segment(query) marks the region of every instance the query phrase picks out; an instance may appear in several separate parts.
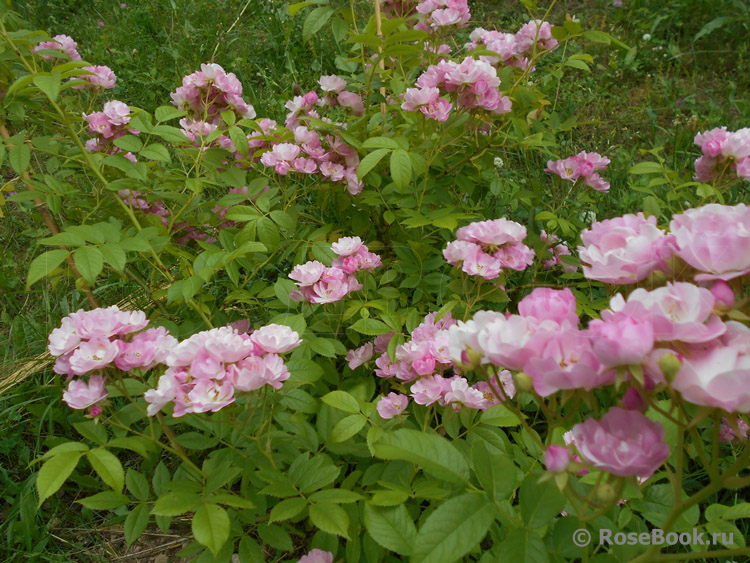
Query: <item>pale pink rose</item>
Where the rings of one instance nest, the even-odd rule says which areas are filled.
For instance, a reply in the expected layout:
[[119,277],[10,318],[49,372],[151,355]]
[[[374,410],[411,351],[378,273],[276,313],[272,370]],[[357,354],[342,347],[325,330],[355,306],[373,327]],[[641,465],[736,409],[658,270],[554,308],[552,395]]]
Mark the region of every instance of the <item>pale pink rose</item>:
[[198,413],[209,412],[217,412],[222,408],[234,402],[234,389],[230,378],[227,378],[220,382],[208,379],[204,379],[198,380],[187,395],[191,405],[191,412]]
[[[610,305],[612,310],[639,317],[641,316],[640,307],[644,307],[647,312],[647,318],[652,325],[655,341],[672,341],[676,340],[693,343],[707,342],[723,334],[726,329],[720,318],[713,314],[714,298],[709,290],[684,282],[668,282],[666,286],[650,291],[639,288],[630,293],[626,302],[620,294],[612,298]],[[611,313],[603,312],[603,318]]]
[[331,552],[323,551],[318,549],[314,549],[301,558],[298,563],[333,563],[333,556]]
[[111,364],[120,352],[117,344],[105,338],[98,337],[86,342],[82,342],[74,352],[70,358],[70,372],[75,375],[82,375],[91,371],[104,368]]
[[405,93],[404,96],[405,101],[402,103],[401,108],[406,111],[415,111],[422,106],[428,105],[434,102],[439,98],[440,92],[438,88],[408,88]]
[[[485,325],[479,332],[477,336],[477,341],[485,357],[490,362],[501,367],[513,370],[521,370],[532,357],[538,354],[539,348],[548,335],[559,333],[562,329],[558,324],[552,321],[546,321],[538,322],[534,317],[523,317],[519,315],[512,315],[507,318],[498,317]],[[536,339],[537,334],[543,335]]]
[[284,161],[292,161],[299,156],[300,149],[301,148],[297,145],[289,143],[280,143],[275,145],[272,150],[272,154],[276,157],[277,160]]
[[389,331],[389,333],[377,336],[374,342],[374,351],[378,354],[382,354],[386,352],[391,339],[395,333]]
[[144,367],[149,365],[153,362],[155,354],[155,347],[153,342],[148,340],[135,340],[129,344],[123,341],[117,341],[119,353],[115,360],[115,364],[117,368],[123,371],[129,371],[133,369]]
[[337,101],[342,107],[350,109],[355,116],[363,115],[365,111],[361,96],[355,93],[346,91],[343,91],[338,94]]
[[144,400],[149,404],[147,410],[148,416],[154,416],[168,403],[174,401],[180,384],[173,376],[173,368],[169,368],[159,379],[157,389],[153,389],[147,390],[144,394]]
[[78,410],[83,410],[87,408],[103,401],[107,398],[108,392],[105,387],[106,379],[99,375],[93,375],[88,378],[88,383],[80,379],[75,379],[70,382],[67,389],[63,394],[62,399],[70,408]]
[[309,296],[309,301],[318,304],[323,304],[332,303],[340,300],[346,296],[350,291],[350,287],[349,280],[345,279],[341,280],[337,279],[330,278],[324,279],[315,284],[310,288],[311,292]]
[[645,307],[633,308],[626,312],[602,314],[603,320],[594,319],[588,323],[588,334],[593,344],[593,351],[598,361],[607,367],[614,367],[635,364],[640,364],[651,351],[654,345],[654,330]]
[[685,399],[695,404],[717,407],[729,412],[750,412],[750,328],[735,321],[726,322],[727,334],[706,346],[691,346],[683,359],[683,363],[672,384],[673,388],[680,392]]
[[236,390],[246,392],[253,391],[259,389],[266,384],[266,365],[262,356],[249,356],[227,369],[227,373],[231,376],[233,384]]
[[266,369],[265,370],[264,377],[267,384],[277,390],[281,389],[283,381],[285,381],[291,376],[281,356],[272,353],[264,356],[263,361]]
[[117,334],[122,326],[122,320],[119,309],[115,306],[105,308],[100,308],[88,311],[80,310],[68,316],[72,321],[79,336],[84,339],[100,338],[108,338]]
[[472,223],[464,227],[459,228],[456,232],[456,239],[476,243],[482,245],[491,245],[499,247],[509,243],[519,242],[526,238],[527,232],[526,227],[518,223],[501,217],[500,219],[490,220]]
[[576,447],[584,460],[598,469],[623,477],[634,475],[643,478],[649,478],[669,455],[669,447],[664,441],[664,429],[661,424],[646,418],[641,412],[612,407],[602,419],[598,421],[591,418],[574,426],[572,432]]
[[379,414],[383,419],[390,419],[397,415],[400,415],[408,407],[408,396],[391,392],[386,396],[382,397],[378,402],[376,407]]
[[193,361],[190,366],[190,374],[192,378],[197,380],[216,379],[223,379],[226,374],[223,363],[208,351],[212,346],[207,345],[205,350],[201,350]]
[[320,77],[319,82],[321,89],[325,92],[338,93],[342,91],[346,88],[346,80],[336,75],[327,75]]
[[453,265],[457,265],[459,262],[463,262],[469,256],[476,254],[482,248],[477,244],[471,242],[459,240],[449,242],[443,251],[443,255],[447,262]]
[[349,368],[353,370],[371,360],[374,354],[373,343],[368,343],[358,348],[349,351],[344,359],[348,362]]
[[470,386],[465,378],[461,377],[455,377],[450,380],[450,385],[444,396],[444,402],[448,404],[461,405],[480,410],[485,410],[491,406],[492,402],[486,399],[484,393],[480,390]]
[[56,356],[61,356],[75,349],[81,341],[77,331],[75,323],[68,317],[64,317],[61,321],[61,326],[52,330],[49,336],[49,343],[48,348],[51,355]]
[[747,250],[750,246],[750,209],[743,203],[734,206],[711,204],[688,210],[681,214],[673,216],[670,228],[676,239],[678,255],[689,264],[703,273],[695,276],[696,281],[703,281],[721,279],[726,281],[750,273],[750,254]]
[[551,320],[561,325],[565,323],[576,328],[579,323],[579,318],[576,312],[576,299],[570,289],[557,290],[549,288],[535,288],[532,292],[521,300],[518,305],[519,314],[524,317],[533,317],[540,321]]
[[733,289],[723,280],[718,280],[711,286],[710,290],[715,300],[714,307],[722,311],[726,311],[732,308],[737,300]]
[[466,274],[479,276],[485,279],[490,280],[499,277],[504,265],[502,261],[477,249],[478,250],[466,257],[462,264],[461,268]]
[[443,399],[444,394],[450,390],[450,382],[439,375],[433,375],[420,379],[411,385],[410,391],[410,395],[417,404],[424,405],[430,405]]
[[739,439],[744,441],[748,439],[748,432],[750,429],[745,421],[740,416],[735,419],[737,429],[739,436],[737,434],[726,418],[722,418],[719,434],[720,442],[731,442]]
[[334,253],[338,254],[340,256],[348,256],[357,252],[363,245],[361,238],[356,236],[354,237],[343,237],[338,239],[337,242],[332,243],[331,247]]
[[526,363],[523,369],[532,378],[534,389],[539,395],[546,397],[560,390],[575,389],[589,390],[614,383],[615,371],[605,371],[594,354],[591,342],[584,331],[575,331],[569,329],[561,332],[545,334],[536,338],[535,354]]
[[544,461],[548,471],[553,472],[564,472],[569,464],[571,455],[569,450],[563,446],[555,445],[550,445],[545,452],[544,457]]
[[308,261],[307,263],[295,266],[291,273],[289,274],[289,278],[296,281],[299,287],[304,287],[313,285],[319,280],[326,268],[325,265],[317,261]]
[[129,106],[117,100],[113,100],[104,104],[103,108],[103,112],[109,119],[113,125],[122,126],[127,125],[130,120],[130,110]]
[[473,320],[469,320],[465,322],[461,321],[447,329],[448,343],[449,352],[451,360],[457,364],[461,364],[468,365],[472,363],[469,354],[470,351],[475,356],[483,357],[483,352],[478,342],[478,334],[481,327]]
[[[94,66],[86,66],[81,69],[91,74],[81,74],[78,78],[87,82],[96,87],[100,87],[104,89],[111,89],[115,88],[117,78],[114,72],[107,66],[96,65]],[[86,85],[81,85],[73,87],[79,89],[84,88]]]
[[419,107],[419,111],[429,118],[437,121],[441,123],[447,121],[450,116],[450,113],[453,107],[451,103],[442,98],[438,98],[427,105]]
[[[70,37],[66,35],[55,35],[51,41],[41,42],[32,50],[35,52],[44,49],[56,50],[64,52],[71,60],[77,61],[81,60],[81,56],[77,51],[77,43]],[[53,57],[46,55],[39,55],[45,59],[53,59]]]
[[207,332],[204,346],[207,352],[211,357],[220,362],[235,362],[244,358],[248,355],[254,352],[254,344],[250,337],[246,334],[241,334],[231,327],[225,326]]
[[587,278],[614,284],[622,284],[635,283],[644,279],[655,270],[666,270],[666,260],[671,256],[673,248],[673,237],[666,234],[656,226],[656,216],[645,217],[641,211],[636,215],[630,214],[596,223],[581,233],[581,239],[584,245],[577,248],[583,265],[584,274]]
[[427,353],[412,362],[412,368],[418,375],[423,376],[430,375],[434,373],[436,364],[436,358],[431,354]]
[[269,324],[252,333],[251,337],[252,341],[264,351],[278,354],[287,352],[299,346],[301,342],[299,334],[288,326],[275,324]]

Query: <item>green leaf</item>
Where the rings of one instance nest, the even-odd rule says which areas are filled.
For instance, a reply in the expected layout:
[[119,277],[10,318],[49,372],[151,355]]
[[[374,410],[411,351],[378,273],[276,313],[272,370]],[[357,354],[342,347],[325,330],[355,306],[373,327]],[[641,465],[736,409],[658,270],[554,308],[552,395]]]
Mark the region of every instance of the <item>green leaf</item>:
[[302,9],[311,5],[314,5],[322,3],[320,0],[314,0],[310,1],[306,1],[293,4],[289,5],[288,11],[290,16],[294,16]]
[[155,109],[155,116],[156,120],[160,122],[169,120],[184,116],[186,112],[175,107],[171,106],[161,106]]
[[480,418],[480,422],[491,426],[502,427],[511,427],[520,425],[520,422],[517,416],[511,412],[508,408],[501,404],[492,407],[483,412]]
[[656,162],[650,162],[642,162],[635,165],[628,170],[629,174],[639,175],[643,174],[656,173],[660,173],[664,171],[664,169],[662,165]]
[[548,552],[543,540],[535,531],[522,528],[510,528],[509,532],[506,538],[500,545],[499,552],[500,556],[499,563],[547,563],[549,560]]
[[108,435],[106,430],[103,426],[92,421],[87,422],[73,424],[74,428],[84,437],[100,445],[104,445],[108,439]]
[[139,504],[129,513],[124,522],[123,530],[127,546],[130,546],[135,540],[141,536],[147,527],[150,515],[149,512],[149,508],[147,504]]
[[118,493],[123,490],[125,480],[125,476],[123,468],[119,460],[114,454],[103,448],[97,448],[86,452],[87,458],[96,472],[105,483]]
[[384,459],[398,459],[408,461],[416,465],[421,466],[424,471],[434,476],[453,483],[462,484],[469,479],[469,468],[463,456],[448,440],[438,435],[410,429],[400,429],[391,433],[387,433],[373,445],[375,456]]
[[44,245],[53,246],[82,246],[86,244],[85,239],[79,235],[73,232],[62,232],[55,235],[40,240],[39,242]]
[[246,135],[240,128],[236,126],[229,127],[229,136],[231,141],[235,148],[243,157],[247,157],[249,151],[249,147],[248,140]]
[[35,282],[46,276],[61,264],[70,254],[67,250],[59,249],[45,252],[33,260],[30,265],[27,277],[27,282],[26,287],[27,289]]
[[125,495],[111,491],[105,491],[76,501],[74,501],[81,504],[85,507],[94,510],[111,510],[130,503],[130,499]]
[[718,29],[728,22],[736,19],[729,16],[721,16],[712,20],[703,26],[696,34],[693,39],[694,42]]
[[194,493],[179,491],[167,493],[160,497],[154,504],[150,513],[159,516],[177,516],[193,510],[201,503],[201,497]]
[[552,480],[544,483],[538,483],[538,475],[531,475],[524,480],[519,492],[521,514],[529,528],[537,528],[549,523],[558,515],[565,505],[565,498]]
[[196,512],[192,520],[192,531],[195,538],[200,544],[208,548],[215,555],[217,554],[229,538],[230,532],[230,520],[226,510],[215,504],[203,504]]
[[309,513],[310,519],[314,525],[324,532],[330,534],[340,536],[350,540],[348,533],[349,518],[345,510],[336,504],[330,503],[318,503],[310,506]]
[[362,334],[374,336],[385,334],[393,330],[381,321],[371,318],[367,318],[365,319],[361,319],[354,323],[350,328]]
[[364,523],[369,534],[378,544],[400,555],[406,556],[411,555],[417,535],[417,530],[406,508],[403,504],[393,507],[382,508],[364,504]]
[[339,504],[344,504],[356,502],[364,498],[359,493],[346,489],[337,488],[335,489],[327,489],[318,491],[309,496],[309,500],[312,502],[323,502],[321,501],[331,502]]
[[333,339],[317,338],[306,338],[306,340],[314,352],[323,356],[331,358],[336,357],[336,351]]
[[334,427],[330,435],[330,440],[333,442],[343,442],[353,437],[364,427],[367,422],[367,418],[361,414],[357,413],[346,417],[339,421]]
[[306,42],[322,28],[335,11],[333,8],[326,6],[316,8],[309,13],[303,25],[302,39]]
[[254,503],[246,499],[236,495],[227,493],[221,493],[211,496],[209,500],[215,503],[233,507],[251,509],[255,507]]
[[47,460],[42,466],[37,476],[36,483],[39,499],[39,507],[49,497],[59,489],[75,468],[83,454],[81,451],[62,451]]
[[427,562],[432,563],[453,563],[461,558],[482,541],[494,520],[496,510],[493,504],[482,495],[468,493],[453,498],[442,504],[426,518],[416,537],[411,559],[413,563]]
[[14,171],[19,175],[23,174],[27,170],[30,163],[31,149],[25,142],[20,142],[11,149],[8,154],[8,161]]
[[127,261],[126,254],[122,247],[118,244],[112,243],[107,243],[99,247],[99,251],[100,251],[104,260],[117,271],[121,272],[123,271]]
[[307,505],[307,499],[296,497],[283,500],[274,506],[270,513],[269,520],[272,523],[291,519],[301,513]]
[[115,146],[127,152],[138,152],[142,148],[143,144],[141,140],[137,136],[130,134],[128,134],[114,140],[113,143]]
[[57,100],[61,87],[61,73],[54,71],[51,73],[40,73],[34,76],[33,81],[36,86],[53,102]]
[[472,447],[472,461],[475,473],[483,489],[490,499],[505,499],[509,497],[514,489],[516,474],[516,468],[512,460],[507,456],[491,452],[483,440],[476,440]]
[[590,71],[589,67],[584,61],[576,59],[572,59],[568,58],[564,63],[564,65],[570,67],[575,68],[586,71]]
[[390,165],[391,176],[397,188],[403,190],[409,185],[412,175],[412,166],[411,159],[408,152],[402,149],[398,149],[391,152]]
[[78,248],[73,254],[76,268],[81,275],[92,285],[94,285],[97,277],[101,272],[103,268],[104,260],[102,253],[98,248],[86,246]]
[[159,143],[153,143],[140,150],[139,154],[144,157],[153,160],[165,162],[170,162],[171,158],[168,149],[163,145]]
[[359,413],[360,411],[359,404],[355,398],[344,390],[335,390],[320,398],[323,402],[335,408],[351,413]]
[[357,176],[360,180],[364,178],[390,151],[390,149],[378,149],[366,155],[361,161],[358,166],[357,172]]
[[595,42],[609,45],[611,42],[611,37],[606,33],[600,31],[592,30],[587,30],[582,33],[582,36],[586,39]]
[[129,491],[137,500],[144,501],[148,499],[150,493],[150,489],[148,482],[143,474],[133,469],[128,469],[126,476],[126,484]]
[[374,137],[366,139],[362,144],[362,147],[366,149],[399,149],[402,147],[393,138],[389,137]]
[[743,518],[750,518],[750,503],[744,502],[728,507],[720,517],[726,520],[733,520]]

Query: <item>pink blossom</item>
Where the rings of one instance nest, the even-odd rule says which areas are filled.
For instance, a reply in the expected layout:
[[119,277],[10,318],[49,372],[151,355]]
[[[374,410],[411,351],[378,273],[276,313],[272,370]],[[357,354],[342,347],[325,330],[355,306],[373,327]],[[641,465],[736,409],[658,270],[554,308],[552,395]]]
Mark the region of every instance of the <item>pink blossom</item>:
[[421,107],[433,103],[439,98],[440,92],[438,88],[424,87],[426,88],[408,88],[404,95],[405,102],[400,107],[406,111],[415,111]]
[[81,337],[79,335],[75,324],[70,317],[64,317],[61,322],[61,326],[52,330],[49,336],[49,344],[48,348],[51,355],[56,356],[61,356],[72,351],[78,346],[81,341]]
[[362,246],[362,241],[360,237],[343,237],[331,245],[332,251],[341,256],[348,256],[357,252]]
[[623,477],[634,475],[647,479],[669,457],[669,448],[664,441],[664,428],[657,422],[649,420],[641,412],[612,407],[601,420],[589,419],[574,426],[572,432],[576,447],[585,461],[599,469]]
[[428,118],[441,122],[445,122],[449,117],[453,106],[451,103],[441,98],[438,98],[426,105],[420,107],[419,110]]
[[382,397],[378,402],[376,407],[379,414],[383,419],[390,419],[397,415],[400,415],[408,407],[408,396],[391,392],[386,396]]
[[332,553],[318,549],[314,549],[301,558],[298,563],[333,563],[333,557]]
[[550,445],[544,453],[544,461],[548,471],[553,472],[564,472],[570,463],[570,451],[565,447],[557,445]]
[[307,263],[295,266],[291,273],[290,272],[289,277],[297,282],[299,287],[311,286],[319,280],[326,268],[325,265],[317,261],[308,261]]
[[750,328],[734,321],[726,322],[727,334],[705,346],[692,346],[688,348],[688,354],[683,357],[683,364],[671,385],[682,394],[684,398],[692,403],[720,408],[728,412],[750,412]]
[[70,372],[75,375],[82,375],[95,370],[102,369],[110,365],[115,359],[119,352],[117,344],[103,337],[97,337],[81,343],[70,358]]
[[357,116],[364,114],[365,110],[361,97],[356,93],[345,91],[343,91],[338,94],[337,101],[343,107],[351,110],[354,115]]
[[703,281],[721,279],[726,281],[750,273],[750,254],[746,251],[750,244],[750,209],[743,203],[733,206],[711,204],[688,210],[681,214],[673,216],[670,227],[677,244],[677,254],[686,262],[702,273],[695,276],[696,281]]
[[585,277],[612,284],[626,284],[641,281],[654,271],[667,269],[665,261],[671,256],[675,238],[656,227],[656,216],[645,217],[641,211],[637,215],[631,214],[594,223],[590,229],[585,229],[581,234],[581,239],[584,245],[578,247]]
[[323,91],[329,93],[338,93],[342,91],[346,88],[346,81],[342,78],[336,75],[329,75],[325,76],[320,76],[319,83]]
[[577,327],[580,319],[576,313],[576,301],[575,297],[570,289],[556,290],[549,288],[535,288],[532,292],[521,300],[518,305],[519,314],[524,317],[533,317],[539,321],[551,320],[560,325],[566,324]]
[[79,379],[75,379],[70,382],[67,389],[62,396],[63,400],[71,409],[82,410],[105,400],[108,395],[105,385],[107,379],[99,375],[93,375],[88,378],[88,382]]
[[[81,60],[81,56],[77,51],[77,43],[70,37],[66,35],[55,35],[51,41],[40,42],[33,50],[33,53],[43,49],[62,51],[72,60],[77,61]],[[47,55],[39,55],[43,58],[49,60],[55,58]]]
[[625,312],[610,313],[602,316],[603,320],[595,319],[589,322],[588,333],[593,343],[593,350],[597,360],[607,367],[614,367],[635,364],[640,364],[651,351],[654,345],[654,330],[645,307],[634,307]]
[[636,410],[645,413],[648,408],[648,404],[639,391],[633,387],[629,387],[623,398],[622,404],[624,409],[629,410]]
[[717,280],[710,288],[711,293],[715,300],[714,308],[724,311],[731,309],[734,305],[736,301],[736,297],[734,292],[730,286],[723,280]]
[[299,334],[288,326],[275,324],[269,324],[252,333],[251,338],[254,343],[266,352],[274,353],[278,354],[287,352],[299,346],[301,342]]
[[[724,417],[721,422],[719,434],[721,442],[731,442],[739,439],[744,441],[748,439],[748,432],[749,428],[746,422],[740,417],[735,418],[735,424],[737,431],[730,425],[728,420]],[[739,432],[739,437],[737,433],[737,432]]]
[[231,380],[228,378],[223,381],[217,381],[209,379],[199,379],[187,394],[187,397],[190,403],[190,412],[196,413],[211,412],[216,412],[234,401],[234,390]]
[[443,399],[444,394],[450,390],[450,382],[439,375],[433,375],[419,379],[410,387],[410,394],[416,404],[425,405],[430,405]]
[[167,404],[175,400],[179,383],[173,376],[174,368],[170,368],[159,378],[157,389],[153,389],[147,390],[144,394],[144,400],[148,403],[147,412],[148,416],[154,416]]
[[492,402],[487,400],[483,392],[476,388],[469,386],[468,382],[465,378],[456,376],[450,380],[450,385],[444,396],[443,401],[448,404],[461,405],[480,410],[484,410],[491,406]]
[[[103,89],[111,89],[115,88],[117,78],[114,72],[107,66],[96,65],[94,66],[85,66],[80,70],[87,71],[87,74],[81,74],[78,78],[87,82],[93,86],[102,88]],[[85,88],[85,85],[78,85],[73,88],[80,89]]]
[[[684,282],[668,282],[666,286],[650,291],[639,288],[630,293],[626,302],[619,293],[611,300],[610,307],[614,311],[643,318],[642,308],[646,310],[646,318],[652,324],[655,341],[672,341],[676,340],[693,343],[707,342],[723,334],[726,329],[721,320],[713,314],[714,298],[709,290]],[[605,311],[602,318],[606,318],[611,314]]]
[[349,368],[353,370],[369,361],[374,355],[373,343],[368,343],[358,348],[349,351],[344,359],[348,362]]

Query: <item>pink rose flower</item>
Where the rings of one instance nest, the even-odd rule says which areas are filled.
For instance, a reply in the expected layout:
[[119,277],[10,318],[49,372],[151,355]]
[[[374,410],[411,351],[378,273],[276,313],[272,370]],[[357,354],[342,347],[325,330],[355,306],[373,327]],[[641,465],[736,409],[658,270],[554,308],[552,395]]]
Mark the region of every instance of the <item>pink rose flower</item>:
[[545,452],[544,457],[545,465],[550,472],[564,472],[570,463],[570,451],[565,447],[557,445],[550,445]]
[[711,204],[688,210],[681,214],[673,216],[670,228],[675,237],[677,245],[677,254],[686,262],[702,273],[695,276],[696,281],[703,281],[721,279],[726,281],[750,273],[750,254],[747,250],[750,245],[750,209],[743,203],[733,206]]
[[635,283],[644,279],[654,271],[666,269],[665,261],[671,256],[673,247],[673,237],[666,234],[656,226],[656,217],[652,216],[645,218],[641,211],[636,215],[630,214],[596,223],[590,229],[586,229],[580,234],[583,245],[578,247],[585,277],[607,283],[618,284]]
[[68,388],[63,394],[63,400],[71,409],[82,410],[105,400],[109,396],[105,386],[106,380],[103,376],[97,375],[93,375],[88,378],[88,382],[78,379],[70,381]]
[[664,429],[661,424],[646,418],[641,412],[612,407],[601,420],[589,419],[572,427],[572,434],[575,444],[583,459],[598,469],[623,477],[635,475],[641,478],[649,478],[669,455],[669,447],[664,441]]
[[120,352],[117,344],[105,338],[98,337],[81,343],[70,358],[70,372],[75,375],[82,375],[88,372],[104,368],[111,364]]
[[562,326],[564,323],[577,328],[580,319],[576,313],[576,301],[575,297],[570,289],[557,290],[549,288],[535,288],[532,292],[521,300],[518,305],[519,314],[524,317],[533,317],[539,321],[551,320]]
[[321,88],[324,92],[331,93],[338,93],[342,91],[346,88],[346,80],[336,75],[327,75],[325,76],[321,76],[319,80],[319,84]]
[[278,354],[287,352],[299,346],[301,342],[299,334],[288,326],[275,324],[269,324],[252,333],[251,337],[252,341],[264,351]]
[[610,312],[603,312],[602,316],[603,320],[596,319],[589,322],[588,329],[588,334],[593,344],[593,350],[597,360],[607,367],[613,367],[640,364],[651,351],[654,345],[654,330],[645,307],[634,307],[625,312],[614,313]]
[[693,346],[688,349],[688,354],[684,356],[682,366],[672,383],[673,388],[680,392],[685,399],[695,404],[717,407],[729,412],[750,412],[750,328],[735,321],[726,322],[727,334],[705,346]]
[[333,556],[331,552],[323,551],[318,549],[314,549],[301,558],[298,563],[333,563]]
[[372,358],[374,354],[373,343],[370,342],[356,349],[349,351],[344,359],[348,362],[349,368],[353,370],[367,362]]
[[408,396],[391,392],[379,400],[376,408],[382,419],[390,419],[402,413],[408,406]]

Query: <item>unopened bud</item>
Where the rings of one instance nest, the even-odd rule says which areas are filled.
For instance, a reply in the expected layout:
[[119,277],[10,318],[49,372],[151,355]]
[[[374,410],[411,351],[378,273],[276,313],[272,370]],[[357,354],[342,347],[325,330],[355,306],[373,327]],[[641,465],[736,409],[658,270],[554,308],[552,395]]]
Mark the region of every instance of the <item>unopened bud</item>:
[[665,354],[659,359],[658,364],[666,380],[671,382],[682,367],[681,361],[672,353]]
[[533,382],[530,376],[524,372],[521,371],[516,373],[513,377],[514,383],[517,390],[521,392],[530,392],[533,388]]
[[598,486],[596,490],[596,495],[598,499],[607,502],[611,501],[615,498],[616,492],[613,486],[607,483],[603,483]]

